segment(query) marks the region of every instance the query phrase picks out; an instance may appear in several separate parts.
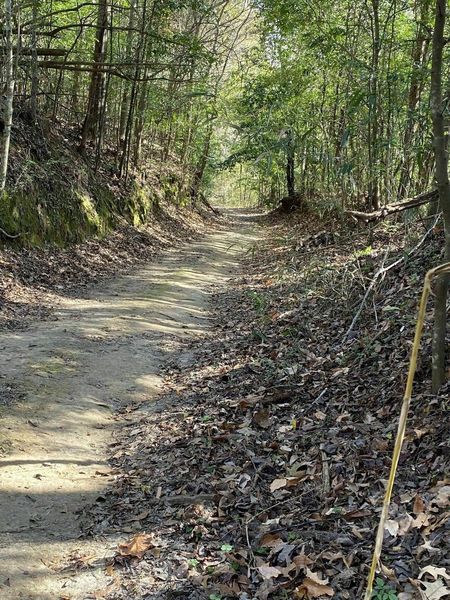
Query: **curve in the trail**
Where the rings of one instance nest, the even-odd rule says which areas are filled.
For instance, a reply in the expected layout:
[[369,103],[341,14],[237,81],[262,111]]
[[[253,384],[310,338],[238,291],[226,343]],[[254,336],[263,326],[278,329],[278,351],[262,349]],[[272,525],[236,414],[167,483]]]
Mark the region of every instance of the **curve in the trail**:
[[[159,371],[167,357],[176,351],[180,340],[205,335],[208,329],[208,286],[224,282],[236,268],[238,258],[257,238],[255,227],[242,211],[235,213],[229,229],[218,231],[129,274],[92,287],[85,298],[66,298],[56,312],[57,320],[37,323],[27,330],[0,334],[0,373],[4,384],[11,384],[19,393],[20,400],[0,412],[0,448],[6,451],[0,461],[0,599],[5,600],[85,599],[91,591],[106,583],[103,558],[115,548],[118,539],[87,540],[82,538],[77,513],[100,496],[109,481],[108,445],[113,427],[120,427],[120,420],[112,418],[116,410],[127,404],[152,403],[160,390]],[[90,564],[90,569],[66,569],[84,561]]]

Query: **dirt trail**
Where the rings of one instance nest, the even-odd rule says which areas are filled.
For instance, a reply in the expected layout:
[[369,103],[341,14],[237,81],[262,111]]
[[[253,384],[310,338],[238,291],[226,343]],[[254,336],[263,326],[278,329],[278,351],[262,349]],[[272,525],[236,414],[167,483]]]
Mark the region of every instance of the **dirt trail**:
[[[159,371],[166,358],[177,350],[178,341],[204,335],[208,328],[207,287],[227,279],[236,265],[237,258],[256,240],[255,226],[245,214],[236,212],[233,226],[227,231],[219,231],[130,274],[91,288],[87,298],[67,298],[58,309],[56,321],[36,323],[30,330],[0,334],[0,387],[4,390],[11,386],[21,397],[9,406],[0,406],[0,490],[0,599],[88,599],[91,591],[104,585],[103,559],[115,546],[117,540],[82,540],[77,512],[100,496],[109,480],[107,459],[111,430],[121,424],[112,418],[116,410],[130,403],[152,402],[160,389]],[[92,556],[98,559],[98,568],[86,570],[63,570],[79,556]]]

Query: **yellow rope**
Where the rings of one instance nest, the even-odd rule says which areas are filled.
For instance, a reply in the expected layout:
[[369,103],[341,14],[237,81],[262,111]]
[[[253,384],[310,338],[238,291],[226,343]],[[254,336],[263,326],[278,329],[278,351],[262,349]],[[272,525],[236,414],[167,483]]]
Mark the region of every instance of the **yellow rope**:
[[371,600],[372,596],[373,584],[377,567],[379,563],[383,541],[385,524],[388,514],[391,497],[400,455],[405,433],[408,413],[412,394],[413,383],[417,365],[417,361],[425,318],[427,302],[431,289],[431,282],[434,277],[446,273],[450,273],[450,263],[446,263],[428,271],[425,276],[424,282],[415,332],[414,341],[410,358],[409,371],[404,395],[402,405],[397,434],[393,453],[392,462],[376,537],[375,546],[368,578],[366,592],[363,600]]

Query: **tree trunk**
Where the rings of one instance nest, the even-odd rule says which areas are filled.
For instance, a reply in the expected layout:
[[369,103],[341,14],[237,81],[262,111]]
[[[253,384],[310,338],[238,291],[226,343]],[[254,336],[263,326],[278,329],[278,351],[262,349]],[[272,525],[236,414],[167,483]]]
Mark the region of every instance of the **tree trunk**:
[[427,61],[428,51],[428,34],[426,30],[431,3],[431,0],[421,0],[419,16],[417,25],[418,29],[417,35],[411,57],[412,61],[412,68],[408,99],[408,111],[407,122],[403,138],[403,155],[400,167],[400,178],[398,190],[398,194],[399,200],[407,196],[409,190],[412,170],[410,165],[412,156],[411,147],[413,144],[417,127],[417,121],[415,112],[420,99],[423,87],[423,83],[420,75],[424,65]]
[[79,103],[80,77],[80,71],[75,70],[73,73],[71,93],[71,104],[74,121],[79,125],[80,107]]
[[207,129],[202,153],[198,161],[194,174],[191,185],[191,191],[190,189],[192,204],[194,205],[198,196],[202,182],[207,163],[213,129],[213,123],[215,119],[211,118]]
[[291,130],[288,130],[286,134],[286,173],[287,193],[289,197],[293,197],[295,194],[295,176],[294,153],[294,148],[292,132]]
[[[444,31],[446,16],[446,0],[436,0],[435,22],[433,36],[431,86],[430,100],[433,125],[433,142],[435,157],[435,175],[439,196],[440,207],[443,213],[445,234],[445,261],[450,261],[450,186],[448,172],[448,152],[445,131],[444,110],[445,108],[442,95],[442,61],[444,45]],[[432,347],[432,384],[433,392],[436,393],[445,380],[446,354],[447,304],[447,296],[449,280],[448,275],[441,275],[437,282],[435,300],[434,325]]]
[[147,15],[147,0],[143,0],[141,8],[141,22],[139,42],[136,54],[133,79],[130,92],[129,102],[127,108],[127,114],[126,125],[123,139],[119,164],[119,171],[120,177],[128,178],[128,173],[134,126],[134,117],[138,99],[139,90],[146,86],[146,82],[138,82],[143,69],[145,75],[147,68],[142,65],[148,49],[148,41],[145,33],[151,28],[156,8],[156,2],[153,2],[151,12],[149,18]]
[[33,122],[36,121],[37,115],[38,78],[38,63],[37,40],[37,36],[36,25],[38,17],[38,0],[33,0],[32,13],[32,25],[31,48],[32,53],[31,72],[30,110]]
[[105,61],[105,54],[107,39],[109,11],[107,0],[98,0],[98,7],[96,33],[95,40],[93,58],[94,66],[91,77],[86,114],[82,130],[81,139],[79,149],[82,153],[86,147],[87,141],[95,136],[99,118],[101,100],[104,86],[105,73],[100,67]]
[[[121,106],[119,129],[119,141],[122,145],[124,142],[130,103],[131,91],[131,87],[129,82],[125,80]],[[137,5],[137,0],[130,0],[130,10],[128,24],[128,28],[126,50],[126,60],[127,62],[131,61],[133,42],[133,30],[135,26],[135,17]]]
[[142,145],[144,128],[146,113],[146,109],[149,90],[148,82],[144,82],[141,87],[138,102],[138,107],[135,125],[135,137],[134,144],[133,161],[136,166],[140,164],[142,153]]
[[381,47],[380,27],[379,4],[379,0],[371,0],[372,10],[372,57],[371,72],[369,84],[369,165],[368,200],[370,209],[378,210],[380,206],[379,201],[379,185],[378,181],[379,173],[378,165],[379,153],[379,100],[378,96],[379,78],[379,62]]
[[12,0],[5,0],[4,5],[4,9],[5,13],[4,18],[5,54],[4,65],[5,63],[5,91],[0,108],[0,192],[4,191],[6,183],[6,179],[8,167],[10,142],[13,113],[13,103],[15,82],[14,79],[14,64],[13,47],[12,24]]

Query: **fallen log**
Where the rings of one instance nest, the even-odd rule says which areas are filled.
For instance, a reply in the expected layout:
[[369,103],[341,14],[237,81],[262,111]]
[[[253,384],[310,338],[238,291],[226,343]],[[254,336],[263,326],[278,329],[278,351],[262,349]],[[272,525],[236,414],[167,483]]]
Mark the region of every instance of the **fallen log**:
[[367,213],[353,210],[346,210],[344,213],[358,220],[366,223],[379,221],[390,215],[395,214],[410,209],[415,208],[428,203],[438,201],[438,190],[435,189],[418,195],[418,196],[400,202],[387,205],[376,211]]

